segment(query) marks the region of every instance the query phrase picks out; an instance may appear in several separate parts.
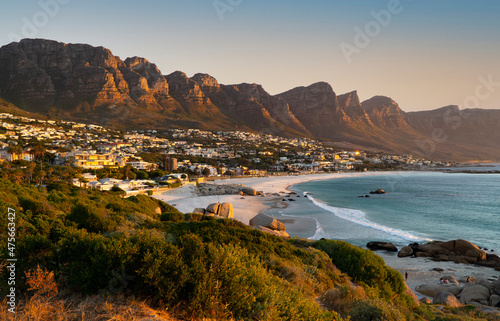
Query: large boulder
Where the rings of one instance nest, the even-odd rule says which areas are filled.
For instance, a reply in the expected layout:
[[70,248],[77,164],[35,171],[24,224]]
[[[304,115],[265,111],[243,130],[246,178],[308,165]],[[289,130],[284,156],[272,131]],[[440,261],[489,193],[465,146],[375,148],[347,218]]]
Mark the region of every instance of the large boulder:
[[439,243],[431,243],[433,242],[425,244],[419,246],[418,249],[423,252],[428,253],[433,256],[441,254],[447,255],[450,251],[442,247],[441,247]]
[[378,189],[375,191],[371,191],[370,194],[386,194],[386,191],[382,189]]
[[426,284],[422,284],[415,287],[415,291],[423,295],[429,296],[430,297],[434,297],[437,293],[442,292],[448,292],[456,296],[457,296],[462,292],[463,288],[464,287],[454,284],[442,284],[432,283],[428,283]]
[[209,205],[208,205],[205,212],[217,215],[219,209],[220,203],[213,203]]
[[500,295],[498,295],[494,294],[490,296],[490,306],[496,307],[500,307]]
[[433,304],[439,304],[448,306],[454,308],[461,307],[462,305],[455,295],[451,293],[447,292],[439,292],[434,296],[433,300]]
[[200,214],[204,215],[206,211],[204,208],[195,208],[192,213]]
[[409,246],[405,246],[407,247],[403,247],[398,253],[398,257],[408,257],[413,255],[414,253],[413,249]]
[[497,280],[492,282],[492,290],[494,294],[500,295],[500,280]]
[[398,251],[397,247],[392,243],[388,242],[370,242],[368,243],[367,244],[367,248],[371,250],[383,250],[387,251],[396,252]]
[[486,253],[479,248],[479,247],[472,243],[466,240],[458,239],[459,240],[454,240],[446,242],[441,243],[440,246],[448,251],[453,252],[458,256],[463,256],[476,258],[479,261],[486,260]]
[[288,233],[283,230],[279,231],[277,230],[273,230],[269,228],[262,226],[253,226],[253,228],[257,229],[270,234],[281,237],[288,238],[290,237]]
[[246,186],[241,186],[240,189],[240,191],[247,195],[252,196],[256,196],[258,194],[256,190],[250,187]]
[[481,285],[489,289],[492,294],[494,290],[494,283],[488,280],[488,279],[477,277],[479,278],[475,279],[474,283],[477,284]]
[[218,210],[218,215],[224,218],[234,218],[234,209],[232,203],[221,203]]
[[406,282],[405,283],[405,294],[412,299],[415,304],[416,305],[420,305],[421,302],[413,290],[408,286]]
[[484,305],[488,305],[490,300],[490,292],[488,288],[478,284],[470,283],[465,285],[460,295],[460,302],[463,304],[469,304],[478,303]]
[[421,298],[420,301],[422,303],[426,304],[430,304],[433,302],[427,297],[425,296]]
[[253,218],[249,221],[251,227],[252,226],[263,226],[276,231],[285,231],[285,225],[281,222],[274,218],[264,214],[259,214]]

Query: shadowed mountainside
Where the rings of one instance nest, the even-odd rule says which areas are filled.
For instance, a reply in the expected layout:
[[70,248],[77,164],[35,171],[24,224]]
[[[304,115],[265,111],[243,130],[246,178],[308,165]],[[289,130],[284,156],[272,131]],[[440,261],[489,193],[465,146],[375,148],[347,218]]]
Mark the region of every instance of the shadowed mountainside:
[[178,71],[164,76],[155,65],[144,58],[134,57],[122,60],[106,48],[80,44],[68,44],[42,39],[25,39],[0,48],[0,97],[24,110],[65,119],[97,123],[120,129],[200,128],[206,130],[241,130],[254,131],[289,137],[310,137],[344,144],[348,143],[381,150],[422,155],[433,159],[454,160],[500,160],[500,110],[460,110],[455,105],[431,111],[405,113],[391,98],[378,95],[361,103],[356,91],[337,96],[330,84],[320,82],[304,87],[298,87],[277,95],[271,95],[259,84],[222,85],[211,75],[197,74],[190,78],[185,73]]

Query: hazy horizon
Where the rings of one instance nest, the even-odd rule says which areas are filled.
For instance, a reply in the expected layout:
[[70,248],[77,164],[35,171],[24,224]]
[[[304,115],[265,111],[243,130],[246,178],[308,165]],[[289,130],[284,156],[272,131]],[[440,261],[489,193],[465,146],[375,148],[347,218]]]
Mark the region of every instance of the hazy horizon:
[[416,1],[405,0],[341,2],[337,1],[317,1],[312,5],[303,1],[222,0],[173,2],[146,0],[139,4],[131,1],[114,1],[42,0],[34,3],[14,3],[2,6],[3,17],[0,21],[0,47],[20,38],[43,38],[69,43],[86,43],[107,48],[121,58],[141,56],[156,64],[164,75],[179,70],[190,76],[196,73],[208,73],[224,84],[259,83],[271,94],[277,94],[299,86],[306,86],[319,81],[327,81],[338,95],[356,90],[362,101],[377,95],[392,97],[404,111],[428,110],[450,105],[458,105],[462,108],[500,108],[500,65],[498,61],[500,46],[497,33],[500,27],[496,14],[500,8],[500,1]]

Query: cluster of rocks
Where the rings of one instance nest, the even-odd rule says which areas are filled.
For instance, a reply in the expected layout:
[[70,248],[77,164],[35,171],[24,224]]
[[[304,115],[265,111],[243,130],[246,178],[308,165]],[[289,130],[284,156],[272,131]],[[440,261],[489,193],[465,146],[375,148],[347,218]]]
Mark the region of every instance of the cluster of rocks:
[[438,261],[453,261],[457,263],[475,264],[487,267],[495,268],[496,270],[500,271],[500,257],[492,253],[488,253],[469,241],[459,239],[446,242],[436,241],[431,242],[421,245],[414,243],[402,248],[398,253],[398,257],[408,257],[412,256],[417,257],[426,257]]
[[195,192],[198,196],[203,196],[226,195],[231,195],[252,196],[263,195],[263,193],[256,190],[250,187],[243,185],[238,184],[228,185],[223,185],[209,184],[203,183],[205,184],[199,184],[197,189],[196,187]]
[[382,189],[378,189],[374,191],[370,191],[370,194],[386,194],[386,191]]
[[392,243],[388,242],[370,242],[366,244],[367,248],[374,251],[379,250],[383,250],[391,252],[397,252],[398,250],[396,246]]
[[213,203],[209,205],[208,204],[207,208],[197,208],[193,210],[193,213],[216,217],[217,218],[227,218],[234,219],[234,209],[232,203]]
[[277,236],[289,238],[289,234],[285,230],[285,225],[278,220],[270,216],[263,214],[259,214],[251,219],[249,223],[251,227]]
[[453,276],[445,276],[441,278],[440,283],[429,283],[420,285],[415,287],[415,291],[426,296],[421,301],[425,303],[431,303],[431,301],[428,297],[433,298],[432,303],[445,305],[452,307],[459,307],[465,305],[475,305],[485,312],[496,313],[500,314],[499,309],[491,309],[500,307],[500,280],[489,280],[480,278],[476,279],[472,277],[466,277],[457,281]]

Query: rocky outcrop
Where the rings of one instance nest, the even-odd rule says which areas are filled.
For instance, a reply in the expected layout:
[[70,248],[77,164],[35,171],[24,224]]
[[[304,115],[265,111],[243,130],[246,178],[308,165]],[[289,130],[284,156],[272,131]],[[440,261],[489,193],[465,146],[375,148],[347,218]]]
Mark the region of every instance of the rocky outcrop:
[[370,242],[366,245],[368,249],[373,250],[383,250],[393,252],[397,252],[398,250],[396,246],[392,243],[388,242]]
[[243,185],[238,184],[232,185],[227,185],[205,184],[199,184],[198,188],[195,191],[196,194],[200,196],[228,195],[232,195],[253,196],[262,195],[262,193],[250,187]]
[[398,257],[406,257],[410,256],[423,257],[428,257],[437,261],[453,261],[457,263],[474,264],[490,267],[500,267],[500,258],[493,254],[488,254],[477,246],[469,241],[459,239],[446,242],[436,241],[431,242],[421,245],[414,243],[402,248],[398,253]]
[[250,221],[250,226],[262,226],[278,231],[284,231],[285,229],[285,225],[281,222],[274,218],[264,214],[258,214],[257,216],[253,217]]
[[194,209],[193,213],[197,213],[202,214],[209,216],[213,216],[217,218],[235,219],[234,218],[234,209],[232,203],[226,203],[213,203],[208,205],[206,209],[200,208],[198,208]]
[[490,280],[479,278],[475,278],[471,276],[460,278],[460,282],[465,282],[462,286],[454,277],[450,275],[441,277],[439,283],[428,283],[419,285],[415,287],[415,291],[428,297],[434,298],[433,303],[447,305],[451,307],[456,307],[464,305],[476,305],[480,311],[487,310],[494,313],[499,312],[489,307],[500,307],[500,296],[495,292],[500,280]]
[[453,308],[457,308],[463,306],[454,294],[447,292],[438,292],[434,297],[432,301],[433,304],[438,304],[447,306]]
[[370,194],[386,194],[386,191],[382,189],[378,189],[374,191],[370,191]]
[[264,214],[259,214],[251,219],[249,223],[251,227],[258,229],[271,234],[283,237],[289,237],[288,233],[285,230],[285,225],[281,222],[274,218]]
[[490,290],[486,287],[478,284],[470,283],[464,286],[463,290],[460,294],[460,302],[463,304],[471,304],[478,303],[482,305],[489,305],[490,301]]
[[217,215],[224,218],[234,218],[234,209],[232,203],[221,203],[219,207],[219,209]]
[[430,297],[434,297],[437,293],[442,292],[447,292],[457,296],[462,292],[463,288],[462,286],[454,284],[447,284],[429,283],[425,283],[427,284],[422,284],[415,287],[415,291],[423,295]]
[[262,231],[269,234],[285,238],[289,238],[290,237],[288,233],[285,231],[279,231],[271,229],[266,227],[260,226],[255,226],[254,228]]

